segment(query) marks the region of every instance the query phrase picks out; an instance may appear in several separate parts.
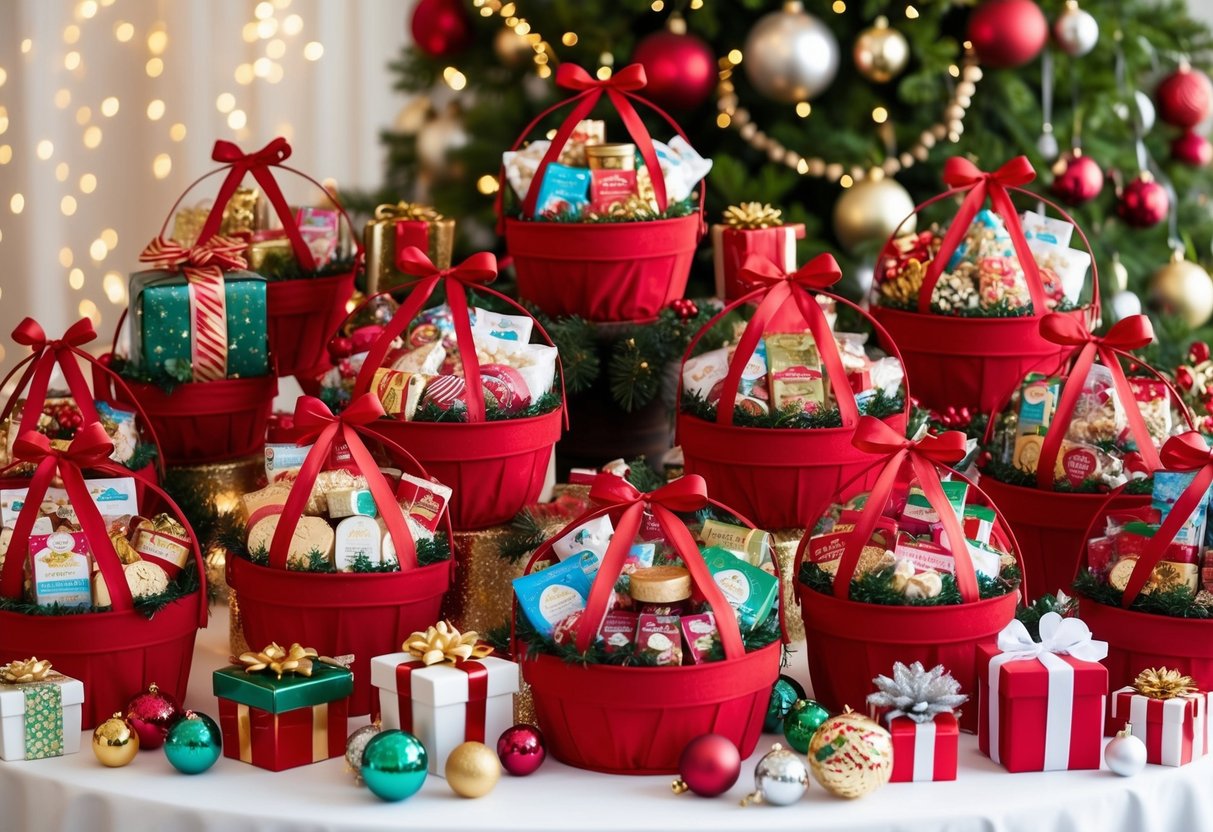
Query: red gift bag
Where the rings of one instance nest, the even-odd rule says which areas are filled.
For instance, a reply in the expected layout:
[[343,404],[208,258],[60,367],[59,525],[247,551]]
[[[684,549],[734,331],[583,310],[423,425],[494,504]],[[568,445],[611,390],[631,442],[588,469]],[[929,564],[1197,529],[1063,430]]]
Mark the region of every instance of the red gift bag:
[[[809,670],[815,697],[831,711],[863,704],[872,688],[871,680],[896,662],[921,662],[925,668],[944,664],[960,684],[961,691],[972,698],[977,688],[975,645],[991,642],[1013,617],[1020,593],[1013,591],[983,600],[959,520],[943,492],[938,472],[964,455],[964,434],[952,432],[914,442],[899,435],[878,419],[862,417],[853,441],[859,449],[884,457],[873,464],[880,470],[854,530],[849,534],[833,583],[833,595],[824,594],[802,583],[799,576],[812,534],[813,524],[799,543],[794,573],[805,629]],[[907,487],[910,470],[942,522],[949,542],[962,604],[922,606],[867,604],[848,597],[862,552],[899,482]],[[1019,556],[1015,539],[996,506],[976,484],[952,470],[952,476],[969,484],[969,498],[994,509],[995,521],[990,538],[1003,551]],[[977,720],[972,710],[962,713],[962,727],[971,731]]]
[[604,92],[618,113],[649,169],[658,210],[668,209],[664,181],[650,135],[633,106],[633,101],[656,111],[684,140],[688,137],[670,116],[636,93],[647,84],[644,69],[638,64],[628,65],[605,80],[596,80],[580,66],[564,63],[556,71],[556,84],[577,94],[543,111],[521,133],[510,150],[517,150],[546,116],[570,104],[573,109],[561,124],[534,175],[519,218],[505,216],[504,195],[508,186],[503,165],[500,173],[497,206],[499,230],[514,261],[519,294],[553,316],[578,315],[593,321],[628,321],[654,318],[662,308],[684,293],[695,249],[705,230],[703,215],[704,185],[699,183],[699,208],[689,216],[646,221],[582,223],[536,221],[534,217],[540,184],[549,164],[556,160],[579,121],[587,117]]
[[[771,261],[752,255],[741,272],[752,288],[717,314],[692,338],[684,354],[683,363],[691,359],[699,341],[727,315],[756,300],[759,307],[747,323],[730,360],[714,423],[682,411],[682,375],[679,380],[677,439],[683,450],[686,473],[703,476],[711,492],[766,528],[803,527],[820,512],[822,501],[849,483],[848,496],[870,486],[877,473],[870,456],[852,445],[851,440],[859,419],[858,406],[832,332],[816,296],[829,298],[871,320],[857,305],[826,290],[842,276],[834,257],[824,253],[793,273],[785,274]],[[737,426],[733,422],[741,376],[767,328],[775,325],[782,331],[807,329],[813,336],[841,415],[841,428],[758,428]],[[883,419],[894,430],[905,433],[907,409]],[[887,336],[882,339],[900,361],[896,347]],[[871,321],[875,329],[882,331],[879,323]]]
[[551,558],[552,543],[596,517],[609,516],[616,528],[591,588],[586,607],[573,632],[578,651],[586,651],[598,633],[645,509],[652,512],[664,535],[690,571],[692,583],[713,609],[726,658],[722,661],[670,667],[633,667],[597,664],[571,664],[549,654],[524,655],[520,659],[525,680],[531,687],[538,722],[553,755],[564,763],[580,768],[618,774],[663,774],[676,772],[683,749],[693,739],[705,733],[718,733],[732,740],[744,758],[754,751],[760,736],[772,686],[778,677],[781,649],[778,641],[746,653],[734,611],[714,581],[689,531],[674,512],[693,512],[711,505],[736,514],[708,496],[704,479],[690,474],[651,493],[642,494],[621,478],[606,474],[597,477],[590,498],[600,506],[575,520],[542,545],[528,562],[528,574],[537,563]]
[[[430,474],[402,448],[376,430],[384,412],[377,399],[366,394],[336,417],[317,398],[300,397],[294,415],[297,443],[312,446],[290,491],[270,545],[268,566],[260,566],[243,557],[228,558],[228,584],[235,590],[247,641],[252,644],[298,642],[313,646],[323,656],[353,655],[354,691],[349,702],[351,715],[372,713],[375,697],[370,682],[370,661],[373,656],[395,651],[406,636],[436,621],[455,566],[453,559],[420,567],[414,542],[391,487],[361,437],[365,436],[383,444],[394,460],[428,479]],[[353,466],[366,478],[376,506],[391,535],[400,567],[398,572],[368,573],[320,573],[288,569],[288,546],[319,473],[339,443],[348,446]],[[443,532],[452,540],[448,516]]]
[[[43,498],[54,477],[60,476],[113,602],[110,611],[55,615],[31,615],[0,609],[0,664],[34,654],[50,661],[63,673],[84,683],[83,728],[89,729],[124,707],[130,697],[153,682],[178,701],[185,696],[197,628],[207,626],[205,570],[196,538],[190,529],[191,549],[201,589],[173,601],[150,617],[138,612],[106,526],[84,482],[84,469],[110,476],[129,476],[130,472],[108,460],[113,446],[99,423],[91,423],[81,430],[66,451],[53,448],[45,436],[31,431],[20,434],[15,447],[17,458],[37,465],[0,573],[0,597],[20,602],[23,596],[24,570],[29,551],[29,538]],[[153,482],[143,483],[190,530],[187,519],[172,499]]]
[[[1084,233],[1066,212],[1050,200],[1021,188],[1036,176],[1025,156],[1010,160],[995,172],[982,172],[966,159],[956,156],[946,161],[943,177],[950,189],[915,208],[916,215],[935,203],[958,196],[964,197],[936,255],[932,258],[919,293],[917,310],[909,311],[878,305],[879,285],[873,287],[872,313],[899,347],[919,401],[935,411],[965,407],[990,410],[1001,401],[1001,397],[1029,371],[1050,372],[1060,366],[1069,350],[1042,337],[1038,330],[1039,319],[1048,312],[1043,282],[1011,199],[1011,193],[1026,195],[1051,207],[1074,226],[1088,251],[1092,251]],[[987,199],[1007,228],[1032,299],[1033,315],[1022,317],[965,317],[931,314],[931,294],[945,266]],[[1095,259],[1092,255],[1092,302],[1085,308],[1062,313],[1084,329],[1091,330],[1099,319],[1099,285]],[[896,231],[884,247],[878,262],[885,263],[895,257]]]

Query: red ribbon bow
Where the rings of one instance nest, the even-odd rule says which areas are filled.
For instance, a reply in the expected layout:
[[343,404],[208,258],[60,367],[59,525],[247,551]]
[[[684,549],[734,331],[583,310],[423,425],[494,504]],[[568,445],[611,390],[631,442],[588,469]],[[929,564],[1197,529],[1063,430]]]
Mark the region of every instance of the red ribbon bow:
[[22,461],[38,464],[48,460],[67,462],[79,468],[95,467],[108,461],[113,451],[112,441],[100,423],[91,423],[80,429],[66,449],[55,448],[48,437],[34,431],[28,431],[21,434],[14,443],[13,452],[14,456]]
[[1010,160],[993,172],[984,172],[965,157],[951,157],[945,163],[943,179],[950,188],[968,191],[941,242],[940,248],[930,263],[919,292],[918,309],[919,313],[929,313],[933,290],[946,264],[966,234],[972,222],[988,198],[993,211],[1003,220],[1024,276],[1036,316],[1044,315],[1047,310],[1045,290],[1010,195],[1007,189],[1021,187],[1035,179],[1035,172],[1025,155]]
[[746,288],[752,291],[758,289],[771,290],[781,282],[795,284],[811,290],[825,290],[837,283],[842,277],[841,269],[833,255],[826,253],[818,255],[813,259],[793,272],[786,273],[775,263],[767,257],[750,253],[743,263],[739,273]]
[[[82,318],[68,328],[60,338],[48,339],[44,330],[33,318],[25,317],[13,331],[12,338],[16,343],[30,347],[31,353],[21,360],[0,382],[0,389],[4,388],[15,373],[24,365],[25,370],[15,386],[17,392],[28,389],[18,433],[35,430],[49,388],[50,378],[56,363],[60,367],[84,423],[98,422],[98,418],[91,393],[77,362],[77,358],[92,360],[80,347],[96,339],[95,329],[89,318]],[[7,420],[19,398],[15,393],[0,412],[0,424]]]
[[603,90],[612,89],[631,91],[642,89],[647,85],[647,77],[643,65],[637,63],[629,65],[605,79],[596,78],[581,66],[569,63],[563,63],[558,67],[555,79],[557,86],[568,89],[582,91],[597,89]]
[[1052,343],[1073,347],[1071,371],[1062,389],[1052,422],[1053,427],[1045,434],[1037,464],[1037,486],[1042,489],[1052,489],[1055,479],[1055,465],[1064,437],[1064,427],[1070,424],[1072,414],[1096,356],[1111,374],[1116,393],[1125,409],[1131,433],[1148,471],[1157,470],[1162,464],[1132,390],[1120,364],[1120,359],[1137,360],[1127,351],[1147,346],[1153,339],[1152,325],[1148,317],[1142,314],[1125,318],[1113,325],[1105,336],[1092,335],[1076,318],[1060,313],[1050,313],[1041,319],[1039,329],[1041,336]]
[[936,435],[927,434],[921,440],[912,440],[897,432],[880,419],[865,416],[860,422],[851,441],[854,446],[870,454],[887,455],[909,452],[941,464],[949,465],[963,458],[966,451],[966,438],[964,433],[959,431],[949,431]]
[[681,477],[651,492],[641,492],[625,479],[613,474],[599,473],[591,484],[590,499],[595,503],[617,507],[630,505],[635,503],[660,505],[672,511],[686,513],[700,510],[709,504],[706,482],[700,475],[689,475]]
[[292,149],[284,137],[276,137],[260,150],[246,153],[235,143],[220,139],[215,142],[212,152],[212,160],[224,164],[231,165],[242,174],[258,167],[279,165],[291,156]]

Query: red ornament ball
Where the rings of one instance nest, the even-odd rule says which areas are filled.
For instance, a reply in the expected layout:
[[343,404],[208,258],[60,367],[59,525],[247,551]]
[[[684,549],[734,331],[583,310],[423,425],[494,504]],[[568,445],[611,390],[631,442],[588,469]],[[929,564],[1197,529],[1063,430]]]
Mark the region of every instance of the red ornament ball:
[[1171,155],[1175,161],[1195,167],[1203,167],[1213,160],[1213,146],[1207,138],[1189,130],[1174,139],[1171,144]]
[[412,37],[418,48],[431,57],[438,58],[452,56],[470,45],[473,35],[471,22],[463,7],[461,0],[420,0],[414,10],[411,22]]
[[1021,66],[1035,59],[1046,45],[1049,37],[1049,26],[1044,14],[1034,0],[987,0],[971,13],[968,24],[968,37],[983,65],[993,68],[1012,68]]
[[661,30],[648,35],[639,41],[634,50],[633,61],[644,67],[648,83],[639,94],[661,107],[679,110],[689,110],[697,108],[705,103],[717,84],[717,69],[716,58],[710,46],[696,35],[667,30]]
[[353,354],[353,343],[351,338],[343,336],[337,336],[330,341],[327,348],[330,358],[334,361],[348,357]]
[[1200,363],[1209,359],[1210,355],[1210,348],[1208,343],[1200,341],[1194,341],[1189,348],[1189,360],[1195,363]]
[[516,724],[502,733],[497,743],[497,754],[505,771],[514,776],[527,776],[539,768],[546,758],[546,744],[543,734],[537,727],[527,724]]
[[1169,210],[1169,198],[1164,187],[1152,179],[1140,175],[1125,186],[1117,205],[1117,214],[1129,225],[1136,228],[1146,228],[1154,226],[1166,218]]
[[126,710],[126,719],[139,736],[141,750],[160,748],[164,744],[169,728],[184,716],[184,711],[174,697],[159,690],[156,684],[152,683],[145,692],[140,693],[130,700]]
[[1155,91],[1158,117],[1168,124],[1189,129],[1204,120],[1213,106],[1213,84],[1204,72],[1182,65],[1178,70],[1162,80]]
[[1104,182],[1104,174],[1098,163],[1088,156],[1072,153],[1063,157],[1054,168],[1055,176],[1052,186],[1053,192],[1063,201],[1072,205],[1080,205],[1097,197],[1102,189]]
[[679,763],[680,781],[675,782],[675,789],[681,792],[682,786],[700,796],[715,797],[725,792],[735,784],[740,774],[741,758],[738,749],[730,739],[718,734],[705,734],[693,740],[684,748]]

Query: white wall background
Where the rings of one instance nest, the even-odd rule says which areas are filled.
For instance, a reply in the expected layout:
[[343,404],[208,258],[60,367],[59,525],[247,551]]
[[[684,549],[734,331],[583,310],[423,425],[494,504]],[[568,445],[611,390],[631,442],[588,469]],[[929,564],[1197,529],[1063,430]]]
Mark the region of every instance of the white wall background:
[[[174,199],[193,179],[211,169],[210,153],[215,138],[232,139],[246,149],[259,148],[276,135],[287,135],[295,151],[289,164],[344,185],[375,185],[382,177],[378,129],[392,122],[405,99],[392,91],[387,65],[404,43],[412,3],[391,0],[0,0],[0,367],[12,366],[8,333],[23,316],[32,315],[54,336],[83,314],[91,314],[104,337],[110,335],[126,300],[127,275],[138,267],[137,254],[157,232]],[[304,187],[282,184],[289,200],[312,201]],[[191,199],[194,203],[215,194],[217,176]]]

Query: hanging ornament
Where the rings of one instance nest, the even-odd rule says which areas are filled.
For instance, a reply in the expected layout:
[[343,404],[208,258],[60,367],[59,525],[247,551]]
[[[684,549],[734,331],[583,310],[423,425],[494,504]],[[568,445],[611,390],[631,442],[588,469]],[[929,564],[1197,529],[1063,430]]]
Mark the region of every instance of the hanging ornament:
[[841,246],[849,252],[854,252],[862,247],[882,245],[893,233],[911,234],[916,231],[915,203],[907,190],[891,177],[879,175],[874,170],[872,175],[844,190],[835,204],[833,212],[833,230]]
[[471,44],[473,37],[471,22],[463,7],[461,0],[420,0],[415,7],[411,21],[411,31],[414,42],[421,51],[433,58],[451,57]]
[[348,769],[354,773],[359,784],[363,782],[361,771],[363,753],[368,742],[382,731],[379,721],[370,725],[364,726],[351,733],[347,739],[345,754]]
[[857,69],[862,76],[875,83],[886,83],[901,74],[909,61],[910,51],[908,41],[902,33],[890,27],[887,17],[879,16],[872,26],[861,31],[856,40],[853,49],[853,60]]
[[105,767],[124,767],[134,759],[139,749],[139,735],[123,717],[122,713],[116,713],[111,717],[100,724],[93,730],[92,747],[96,757]]
[[139,736],[141,749],[156,749],[163,745],[170,727],[182,717],[182,710],[175,698],[161,691],[156,684],[152,682],[146,691],[135,696],[127,705],[126,718]]
[[502,64],[510,68],[516,68],[529,61],[534,54],[534,50],[527,36],[518,34],[514,28],[506,26],[498,30],[494,37],[493,46],[494,53]]
[[798,802],[809,786],[809,772],[805,762],[799,755],[777,743],[756,764],[754,775],[755,791],[742,799],[741,805],[746,806],[757,803],[764,803],[775,806],[786,806]]
[[686,745],[680,757],[679,766],[680,778],[670,785],[674,793],[680,794],[688,790],[702,797],[715,797],[725,792],[735,784],[740,772],[741,756],[733,741],[719,734],[706,734],[698,737]]
[[1140,773],[1145,768],[1147,761],[1147,749],[1143,741],[1132,733],[1132,726],[1126,722],[1125,728],[1118,732],[1114,738],[1105,746],[1104,755],[1105,761],[1109,769],[1116,774],[1123,777],[1129,777]]
[[1184,259],[1182,249],[1177,248],[1171,262],[1157,269],[1149,279],[1148,292],[1151,305],[1164,313],[1177,315],[1191,328],[1195,329],[1206,323],[1213,314],[1213,283],[1208,272],[1198,264]]
[[826,709],[814,700],[799,699],[792,706],[783,722],[783,733],[789,745],[802,754],[807,753],[814,734],[830,715]]
[[1111,267],[1113,293],[1127,291],[1129,277],[1127,268],[1121,260],[1118,252],[1114,252]]
[[928,671],[917,661],[908,666],[900,662],[894,662],[892,677],[881,675],[872,680],[878,691],[868,696],[869,705],[888,710],[888,719],[905,716],[918,723],[933,722],[936,716],[943,714],[951,714],[969,698],[960,692],[959,682],[940,664]]
[[968,37],[983,65],[995,68],[1014,68],[1024,65],[1036,58],[1046,45],[1049,35],[1048,23],[1037,3],[1032,0],[987,0],[970,13],[968,25]]
[[514,776],[527,776],[539,768],[546,758],[546,744],[542,733],[537,727],[527,724],[517,724],[504,731],[497,742],[497,754],[505,771]]
[[165,755],[172,766],[179,772],[192,775],[204,772],[213,766],[220,756],[222,749],[222,739],[219,727],[212,718],[204,714],[192,711],[186,711],[183,717],[175,722],[169,730],[164,742]]
[[813,775],[825,789],[836,796],[851,799],[866,796],[887,783],[892,773],[892,741],[890,733],[873,720],[847,708],[844,713],[827,720],[813,737],[808,756]]
[[1213,84],[1205,73],[1185,63],[1180,64],[1179,68],[1160,82],[1155,92],[1158,115],[1165,123],[1182,128],[1192,128],[1208,116],[1213,105]]
[[417,95],[402,107],[395,119],[393,127],[394,131],[402,135],[415,135],[433,116],[432,102],[428,95]]
[[802,685],[793,678],[781,674],[773,685],[764,722],[764,733],[781,733],[783,728],[783,721],[797,701],[805,699],[807,695]]
[[1171,155],[1173,160],[1185,164],[1195,167],[1205,167],[1213,158],[1213,145],[1203,136],[1189,129],[1173,140],[1171,144]]
[[1110,305],[1116,320],[1122,320],[1142,313],[1142,302],[1136,293],[1124,289],[1113,294],[1110,300]]
[[1165,188],[1148,173],[1143,171],[1124,187],[1116,207],[1117,213],[1129,226],[1137,228],[1146,228],[1154,226],[1166,218],[1170,205],[1170,201]]
[[786,2],[781,10],[772,12],[759,19],[746,37],[743,50],[746,75],[752,86],[765,97],[784,103],[796,103],[809,100],[825,91],[835,79],[839,65],[839,45],[832,31],[823,21],[805,12],[801,1]]
[[364,750],[361,773],[369,790],[382,800],[392,802],[404,800],[419,791],[426,779],[428,759],[426,750],[420,740],[412,734],[398,730],[384,730],[370,740]]
[[1055,20],[1052,28],[1054,40],[1063,51],[1073,57],[1083,56],[1091,52],[1097,44],[1099,36],[1099,24],[1095,17],[1079,7],[1077,0],[1067,0],[1064,9]]
[[1054,177],[1051,189],[1063,202],[1072,205],[1081,205],[1097,197],[1101,191],[1104,183],[1104,174],[1098,163],[1088,156],[1082,154],[1080,148],[1075,148],[1060,158],[1053,167]]
[[716,58],[712,49],[704,40],[687,32],[685,19],[678,15],[672,15],[666,28],[643,37],[636,45],[633,54],[633,62],[641,64],[645,70],[647,82],[641,94],[661,107],[680,110],[696,109],[706,102],[714,89],[718,78]]
[[451,751],[444,768],[445,779],[454,793],[461,797],[474,799],[485,796],[494,788],[500,777],[501,765],[495,752],[482,742],[469,741],[461,744]]
[[422,126],[416,135],[416,150],[418,159],[423,169],[431,173],[446,173],[457,177],[458,171],[449,162],[449,154],[466,146],[469,139],[462,121],[460,107],[452,102],[444,112]]

